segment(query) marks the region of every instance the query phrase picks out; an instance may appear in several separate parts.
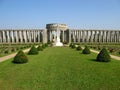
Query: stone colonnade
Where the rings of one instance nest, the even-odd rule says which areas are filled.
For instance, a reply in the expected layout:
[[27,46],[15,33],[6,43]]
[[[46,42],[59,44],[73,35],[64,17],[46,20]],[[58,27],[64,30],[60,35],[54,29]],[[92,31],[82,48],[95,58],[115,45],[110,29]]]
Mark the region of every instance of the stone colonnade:
[[76,42],[74,43],[79,42],[77,43],[81,42],[85,43],[86,42],[90,43],[94,42],[105,43],[110,43],[108,42],[112,43],[111,42],[115,43],[120,42],[120,31],[118,30],[69,30],[69,42]]
[[[120,42],[120,30],[83,30],[69,29],[67,30],[60,30],[60,36],[61,42],[67,42],[72,43],[70,42],[78,43],[82,42],[84,43],[88,42],[86,43],[92,43],[96,42],[103,43],[116,43]],[[36,42],[41,43],[39,42],[47,43],[48,41],[52,42],[55,37],[53,36],[56,31],[55,30],[39,29],[31,29],[25,30],[26,29],[22,30],[0,30],[0,44],[5,43],[38,43]]]
[[46,40],[43,38],[46,38],[42,36],[44,35],[45,37],[45,31],[47,30],[42,30],[36,29],[32,30],[34,29],[30,30],[0,30],[0,43],[31,43],[35,42],[33,43],[39,42],[43,42]]
[[[47,38],[49,42],[53,42],[56,37],[54,36],[57,36],[53,34],[56,34],[56,30],[48,30],[47,33]],[[68,42],[68,40],[67,37],[68,39],[67,35],[67,31],[63,30],[60,30],[60,38],[61,42]]]

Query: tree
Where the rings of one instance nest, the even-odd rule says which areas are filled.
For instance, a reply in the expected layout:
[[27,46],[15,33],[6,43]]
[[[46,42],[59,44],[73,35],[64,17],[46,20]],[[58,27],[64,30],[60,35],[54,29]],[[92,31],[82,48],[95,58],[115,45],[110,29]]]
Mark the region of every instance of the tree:
[[106,48],[103,48],[98,55],[96,60],[100,62],[109,62],[111,57],[110,56]]
[[27,57],[21,49],[16,55],[13,60],[13,63],[18,63],[22,64],[23,63],[27,63],[28,62],[28,58]]
[[37,49],[37,48],[34,47],[36,46],[32,46],[28,53],[30,55],[34,55],[39,53]]
[[90,50],[86,45],[82,52],[84,54],[90,54],[91,53]]

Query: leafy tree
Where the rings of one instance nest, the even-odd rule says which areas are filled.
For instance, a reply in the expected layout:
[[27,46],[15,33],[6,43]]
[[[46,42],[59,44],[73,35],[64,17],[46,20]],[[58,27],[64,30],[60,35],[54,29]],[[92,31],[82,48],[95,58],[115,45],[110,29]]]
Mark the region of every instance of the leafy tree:
[[28,62],[28,58],[27,57],[21,49],[16,55],[13,60],[13,63],[18,63],[22,64],[23,63],[27,63]]
[[107,50],[105,49],[107,48],[103,48],[98,55],[96,60],[100,62],[109,62],[110,60],[110,56]]

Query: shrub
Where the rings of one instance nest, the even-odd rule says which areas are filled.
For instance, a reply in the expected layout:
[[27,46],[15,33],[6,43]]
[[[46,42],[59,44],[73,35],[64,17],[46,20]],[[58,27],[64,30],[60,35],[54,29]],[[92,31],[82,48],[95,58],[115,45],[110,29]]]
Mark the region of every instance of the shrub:
[[112,53],[115,51],[112,47],[110,50],[109,48],[109,52]]
[[8,54],[9,52],[9,50],[5,50],[5,52],[3,53]]
[[82,52],[84,54],[90,54],[91,53],[88,47],[86,45]]
[[75,49],[78,51],[82,50],[83,49],[79,46]]
[[46,48],[45,44],[42,44],[42,48],[45,49]]
[[110,56],[107,50],[105,49],[107,48],[103,48],[100,52],[97,57],[97,61],[102,62],[109,62],[110,60]]
[[28,58],[27,57],[24,53],[24,52],[20,50],[16,55],[13,60],[13,63],[22,63],[20,64],[24,63],[27,63],[28,62]]
[[98,46],[98,50],[101,50],[101,46]]
[[71,48],[74,48],[72,49],[76,48],[75,44],[73,44],[75,43],[71,44]]
[[38,52],[37,48],[34,47],[36,46],[32,46],[28,53],[29,55],[33,55],[38,54]]
[[73,43],[70,43],[69,47],[72,47]]
[[46,46],[44,47],[48,47],[48,44],[47,43],[43,44]]
[[23,47],[20,47],[20,49],[23,49]]
[[11,52],[15,52],[16,50],[17,49],[13,48],[12,47]]
[[37,48],[38,51],[43,51],[42,45],[41,47],[40,44]]

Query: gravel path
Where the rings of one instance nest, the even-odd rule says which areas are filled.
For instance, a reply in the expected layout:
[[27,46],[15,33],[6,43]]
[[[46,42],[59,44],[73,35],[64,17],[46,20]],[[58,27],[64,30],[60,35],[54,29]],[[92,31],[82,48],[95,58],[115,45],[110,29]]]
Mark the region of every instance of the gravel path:
[[[11,54],[3,57],[0,57],[0,62],[2,62],[9,59],[14,57],[17,53],[13,53],[15,54]],[[23,51],[23,52],[27,52],[31,49],[26,49],[24,50]]]

